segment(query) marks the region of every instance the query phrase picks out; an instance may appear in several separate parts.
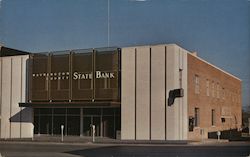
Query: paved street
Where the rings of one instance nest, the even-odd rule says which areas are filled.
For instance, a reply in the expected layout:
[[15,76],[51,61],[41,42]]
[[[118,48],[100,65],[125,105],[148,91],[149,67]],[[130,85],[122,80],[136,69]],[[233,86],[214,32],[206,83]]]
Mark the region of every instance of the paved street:
[[0,141],[0,151],[2,156],[7,157],[204,157],[245,157],[249,156],[250,152],[250,143],[231,143],[211,145],[149,145],[138,145],[140,144],[132,145],[119,145],[97,144],[71,144],[49,143],[44,143],[38,142],[34,143],[30,142],[6,142]]

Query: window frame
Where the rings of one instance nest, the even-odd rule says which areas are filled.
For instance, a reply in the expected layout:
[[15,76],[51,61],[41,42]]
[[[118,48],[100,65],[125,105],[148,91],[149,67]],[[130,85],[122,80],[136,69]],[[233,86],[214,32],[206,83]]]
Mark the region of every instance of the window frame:
[[194,82],[195,86],[195,94],[200,94],[200,78],[198,74],[195,74]]
[[206,83],[206,95],[209,96],[210,96],[210,82],[207,78]]
[[194,112],[194,127],[199,127],[200,125],[200,109],[197,107],[195,107]]
[[215,109],[212,109],[211,112],[211,125],[214,126],[215,126],[216,122],[216,118],[215,120],[216,117],[216,113]]

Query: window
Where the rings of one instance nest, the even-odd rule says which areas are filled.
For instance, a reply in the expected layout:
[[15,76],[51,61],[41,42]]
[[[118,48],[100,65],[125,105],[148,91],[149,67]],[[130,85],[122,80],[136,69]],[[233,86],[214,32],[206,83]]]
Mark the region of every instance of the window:
[[208,97],[209,95],[209,80],[207,78],[206,83],[206,93]]
[[194,117],[190,116],[189,117],[189,132],[192,132],[194,127]]
[[215,95],[215,84],[212,80],[212,97],[216,96]]
[[220,88],[219,83],[217,83],[216,93],[217,97],[218,98],[219,98]]
[[199,126],[200,121],[199,108],[195,108],[195,113],[194,122],[194,126],[197,126],[195,127]]
[[200,93],[199,89],[200,91],[200,87],[199,76],[198,75],[195,75],[195,93],[198,94]]
[[225,99],[225,89],[226,88],[222,87],[222,99]]
[[211,122],[212,126],[215,126],[215,109],[212,109],[211,116]]

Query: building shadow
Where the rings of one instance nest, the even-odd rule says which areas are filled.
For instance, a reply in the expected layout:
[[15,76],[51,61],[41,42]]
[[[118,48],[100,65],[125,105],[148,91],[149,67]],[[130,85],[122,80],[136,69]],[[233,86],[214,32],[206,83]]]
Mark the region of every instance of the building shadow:
[[217,157],[222,156],[229,157],[244,156],[248,156],[250,153],[249,146],[236,146],[232,147],[228,146],[229,147],[207,146],[168,146],[164,145],[160,146],[156,146],[111,146],[85,149],[66,152],[63,152],[72,155],[76,155],[84,157],[167,157],[165,156],[174,157],[178,156],[187,157],[198,157],[202,156],[209,157]]
[[9,119],[10,122],[23,122],[32,123],[32,118],[30,117],[32,112],[31,110],[33,109],[30,108],[26,108],[22,109],[22,110],[11,117]]

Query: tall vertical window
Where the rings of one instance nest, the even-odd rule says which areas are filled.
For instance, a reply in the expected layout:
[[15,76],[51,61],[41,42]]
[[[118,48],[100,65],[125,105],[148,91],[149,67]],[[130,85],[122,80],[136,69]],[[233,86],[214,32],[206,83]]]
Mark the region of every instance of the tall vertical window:
[[215,126],[215,109],[212,109],[211,116],[211,122],[212,126]]
[[222,99],[225,99],[225,89],[226,88],[222,87]]
[[198,94],[200,93],[200,83],[199,76],[197,75],[195,75],[195,93]]
[[195,127],[199,126],[200,121],[200,117],[199,108],[195,108],[194,122],[194,126],[197,126]]
[[206,83],[206,95],[209,96],[209,80],[207,78]]
[[220,92],[220,88],[219,83],[217,83],[216,92],[217,98],[221,97],[220,96],[219,94]]
[[212,80],[212,97],[216,96],[215,95],[215,84]]

